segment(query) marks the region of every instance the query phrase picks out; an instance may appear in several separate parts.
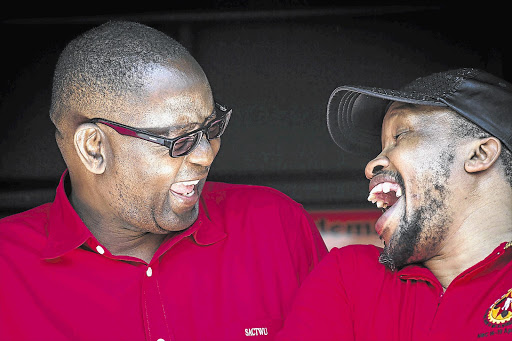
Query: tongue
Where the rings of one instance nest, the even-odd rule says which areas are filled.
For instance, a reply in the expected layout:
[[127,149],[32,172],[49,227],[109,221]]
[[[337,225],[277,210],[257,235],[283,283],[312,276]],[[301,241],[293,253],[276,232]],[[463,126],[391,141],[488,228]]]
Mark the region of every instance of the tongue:
[[175,183],[171,185],[171,190],[179,194],[186,194],[191,193],[194,189],[194,185],[185,185],[181,183]]

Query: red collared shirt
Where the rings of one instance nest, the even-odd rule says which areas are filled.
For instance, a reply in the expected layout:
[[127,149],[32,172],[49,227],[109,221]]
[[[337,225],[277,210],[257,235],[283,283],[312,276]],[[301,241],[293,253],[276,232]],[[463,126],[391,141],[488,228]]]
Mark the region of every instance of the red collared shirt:
[[281,340],[388,340],[392,341],[409,340],[465,340],[486,340],[491,341],[512,340],[512,248],[509,243],[503,243],[486,258],[454,279],[445,292],[437,279],[427,268],[419,266],[409,266],[397,272],[392,272],[377,261],[381,250],[376,247],[358,245],[332,250],[314,270],[300,289],[294,306],[286,321],[283,329],[276,339]]
[[302,207],[281,193],[269,188],[207,182],[203,190],[198,219],[189,229],[163,242],[149,264],[136,258],[115,256],[93,236],[70,205],[64,190],[64,175],[57,190],[55,202],[0,220],[0,340],[149,340],[235,340],[273,338],[289,310],[297,289],[306,276],[327,250],[314,224]]

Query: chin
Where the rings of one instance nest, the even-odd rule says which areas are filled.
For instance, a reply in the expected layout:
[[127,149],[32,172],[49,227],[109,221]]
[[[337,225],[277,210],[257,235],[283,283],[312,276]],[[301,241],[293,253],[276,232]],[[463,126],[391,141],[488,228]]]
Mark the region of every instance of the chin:
[[392,239],[389,243],[385,243],[385,246],[380,255],[379,260],[380,263],[386,266],[393,271],[398,270],[411,263],[413,250],[409,247],[405,247],[400,241],[394,240]]
[[192,209],[183,213],[179,213],[171,212],[168,216],[160,218],[161,224],[155,219],[157,229],[162,233],[177,232],[185,230],[191,226],[197,220],[198,214],[198,204]]

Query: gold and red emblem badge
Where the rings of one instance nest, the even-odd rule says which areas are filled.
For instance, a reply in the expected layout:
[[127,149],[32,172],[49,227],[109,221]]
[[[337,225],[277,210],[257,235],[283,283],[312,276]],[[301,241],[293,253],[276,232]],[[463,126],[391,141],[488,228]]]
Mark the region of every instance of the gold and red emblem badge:
[[512,323],[512,288],[500,298],[494,302],[489,309],[486,314],[487,321],[486,322],[494,327],[502,327],[508,325]]

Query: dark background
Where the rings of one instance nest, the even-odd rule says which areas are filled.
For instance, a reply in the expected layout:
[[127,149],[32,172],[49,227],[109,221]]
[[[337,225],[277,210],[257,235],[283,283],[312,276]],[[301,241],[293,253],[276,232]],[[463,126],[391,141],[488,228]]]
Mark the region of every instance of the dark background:
[[356,84],[397,88],[417,77],[451,68],[474,67],[485,69],[510,81],[512,75],[509,50],[509,19],[503,6],[493,6],[488,2],[471,7],[462,7],[443,2],[419,2],[239,1],[232,0],[160,6],[141,5],[113,9],[98,5],[73,3],[72,9],[37,7],[23,3],[3,12],[1,29],[2,51],[0,150],[0,215],[7,215],[52,200],[60,176],[65,167],[53,138],[53,128],[48,117],[53,69],[60,52],[68,41],[84,31],[111,19],[135,20],[166,32],[186,46],[204,68],[217,99],[235,109],[230,125],[223,138],[223,144],[210,175],[210,180],[272,186],[284,192],[310,209],[343,209],[366,208],[367,184],[363,171],[368,158],[342,154],[329,137],[325,122],[325,110],[330,93],[339,85]]

